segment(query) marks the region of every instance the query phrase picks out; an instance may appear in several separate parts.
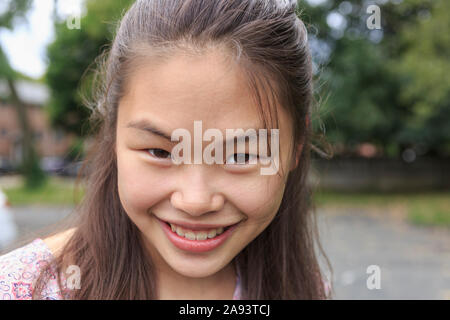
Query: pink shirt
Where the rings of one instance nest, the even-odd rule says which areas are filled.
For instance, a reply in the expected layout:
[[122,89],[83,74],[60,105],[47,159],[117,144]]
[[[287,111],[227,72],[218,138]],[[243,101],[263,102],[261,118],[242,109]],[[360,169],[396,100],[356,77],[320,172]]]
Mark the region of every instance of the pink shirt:
[[[52,264],[49,274],[49,279],[42,293],[45,300],[61,300],[65,294],[71,293],[66,287],[66,280],[63,273],[61,273],[61,281],[63,286],[63,290],[60,289],[56,277],[57,273],[56,268],[52,263],[53,259],[52,253],[46,244],[42,239],[38,238],[28,244],[4,255],[0,256],[0,300],[31,300],[34,288],[34,284],[41,270],[49,264]],[[237,282],[233,297],[233,301],[241,299],[241,287],[239,273],[237,273]],[[328,297],[330,290],[330,286],[328,282],[324,280],[325,290]]]
[[[0,257],[0,300],[31,300],[34,288],[34,284],[42,269],[51,263],[53,259],[52,253],[43,240],[38,238],[32,242],[22,247],[12,251]],[[49,279],[42,293],[44,298],[48,300],[58,300],[62,299],[62,294],[57,282],[56,275],[56,268],[52,265],[50,270]]]
[[[41,270],[49,264],[52,264],[50,271],[50,277],[42,293],[45,300],[61,300],[65,294],[71,292],[66,289],[66,280],[63,273],[61,273],[61,278],[63,290],[60,289],[56,277],[57,273],[56,268],[53,264],[53,257],[52,253],[46,244],[42,239],[38,238],[30,243],[22,247],[0,256],[0,300],[31,300],[35,282]],[[239,300],[241,296],[240,283],[239,275],[237,276],[237,283],[233,297],[234,300]]]

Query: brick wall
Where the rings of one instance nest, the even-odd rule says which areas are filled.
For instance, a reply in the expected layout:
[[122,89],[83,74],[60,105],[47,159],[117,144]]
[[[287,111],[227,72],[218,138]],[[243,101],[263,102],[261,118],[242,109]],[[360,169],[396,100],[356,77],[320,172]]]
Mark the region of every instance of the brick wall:
[[[68,150],[74,137],[50,128],[46,112],[39,106],[28,105],[28,118],[34,134],[35,147],[40,157],[64,157]],[[15,108],[8,104],[0,102],[0,158],[4,161],[8,161],[14,165],[20,162],[21,149],[20,144],[21,129],[18,121]]]

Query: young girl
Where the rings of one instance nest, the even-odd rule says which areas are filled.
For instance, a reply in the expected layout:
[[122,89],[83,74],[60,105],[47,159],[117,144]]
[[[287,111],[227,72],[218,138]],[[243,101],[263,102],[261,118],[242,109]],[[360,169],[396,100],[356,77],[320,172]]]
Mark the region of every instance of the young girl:
[[[86,193],[76,211],[78,218],[71,228],[31,243],[0,257],[0,299],[326,299],[327,293],[314,249],[315,223],[307,181],[309,167],[310,137],[309,115],[312,98],[312,68],[305,27],[295,13],[295,6],[279,0],[137,0],[122,20],[104,65],[99,94],[92,109],[92,119],[97,126],[96,141],[86,161]],[[203,131],[211,129],[225,133],[229,129],[279,129],[279,170],[269,175],[261,174],[262,162],[250,163],[249,159],[260,159],[260,154],[250,154],[247,142],[244,163],[235,161],[236,152],[224,152],[225,163],[190,163],[174,164],[172,151],[177,143],[170,134],[180,127],[195,136],[194,121],[201,121]]]

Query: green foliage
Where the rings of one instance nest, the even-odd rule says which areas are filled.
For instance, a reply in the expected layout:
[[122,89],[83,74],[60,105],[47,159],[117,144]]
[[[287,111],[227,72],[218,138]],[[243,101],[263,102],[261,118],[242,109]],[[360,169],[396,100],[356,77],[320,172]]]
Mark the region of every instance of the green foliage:
[[[450,77],[448,73],[449,68],[450,44],[449,34],[441,30],[449,30],[450,24],[449,10],[450,2],[443,0],[405,0],[398,4],[387,2],[381,6],[382,37],[381,41],[374,41],[378,31],[368,29],[365,23],[368,15],[365,11],[369,3],[362,7],[360,1],[329,1],[319,6],[312,7],[303,1],[299,2],[301,17],[309,26],[310,37],[321,41],[333,50],[327,61],[315,61],[319,64],[318,97],[324,97],[320,110],[312,126],[325,132],[330,143],[344,145],[349,152],[356,143],[369,142],[377,145],[387,157],[397,157],[404,148],[412,147],[424,153],[446,156],[450,155],[450,131],[447,126],[450,121]],[[338,13],[345,18],[346,24],[342,30],[335,30],[327,24],[326,20],[329,13]]]
[[422,14],[416,24],[402,31],[406,49],[399,60],[397,67],[398,72],[404,75],[405,81],[400,97],[404,102],[411,106],[412,115],[408,119],[405,133],[426,144],[433,148],[442,155],[450,155],[450,74],[450,37],[449,33],[442,30],[450,30],[450,19],[448,13],[450,9],[450,1],[437,1],[429,12]]
[[94,67],[93,63],[95,59],[110,43],[113,37],[116,22],[124,11],[134,1],[130,0],[112,1],[98,1],[91,0],[87,1],[87,14],[81,18],[80,29],[68,29],[65,21],[56,21],[55,26],[55,41],[48,46],[47,53],[49,64],[45,78],[51,90],[51,98],[48,107],[51,122],[53,126],[75,134],[82,137],[89,133],[85,125],[90,111],[84,106],[80,92],[81,87],[87,87],[82,81],[90,82],[89,76],[84,76],[90,67]]
[[364,39],[352,40],[344,38],[336,44],[334,57],[328,66],[326,84],[326,88],[330,93],[330,97],[323,107],[327,112],[322,120],[326,123],[328,137],[331,142],[344,142],[350,146],[354,144],[369,141],[383,148],[395,141],[395,137],[401,127],[402,120],[408,113],[407,108],[398,102],[397,93],[400,89],[395,75],[390,70],[385,63],[387,59],[378,45],[371,43]]
[[7,57],[2,48],[0,44],[0,79],[14,78],[14,72],[11,67],[7,58]]
[[[11,29],[13,28],[13,24],[19,20],[24,20],[26,14],[31,6],[32,0],[9,0],[7,5],[5,5],[5,9],[0,15],[0,28],[4,28]],[[8,0],[2,0],[3,2]]]
[[48,48],[47,55],[50,63],[46,73],[46,79],[51,91],[51,96],[50,101],[47,107],[52,125],[57,128],[61,128],[67,132],[73,132],[79,135],[83,135],[82,128],[82,124],[88,116],[88,110],[83,107],[78,92],[78,87],[84,71],[99,52],[101,44],[88,38],[83,27],[79,30],[75,29],[68,29],[65,23],[60,23],[55,25],[56,39]]

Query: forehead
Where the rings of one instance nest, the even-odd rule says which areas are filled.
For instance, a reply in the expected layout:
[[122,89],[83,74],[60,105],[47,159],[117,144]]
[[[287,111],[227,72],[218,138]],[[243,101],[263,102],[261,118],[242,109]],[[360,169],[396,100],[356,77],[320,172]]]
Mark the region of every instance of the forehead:
[[138,120],[143,118],[154,120],[173,130],[181,127],[190,128],[195,120],[202,120],[205,127],[218,128],[231,128],[262,127],[262,121],[259,109],[254,100],[253,94],[250,90],[245,76],[240,67],[234,63],[218,50],[211,50],[201,55],[176,54],[163,63],[153,64],[149,61],[140,65],[129,78],[125,95],[120,102],[118,122]]

